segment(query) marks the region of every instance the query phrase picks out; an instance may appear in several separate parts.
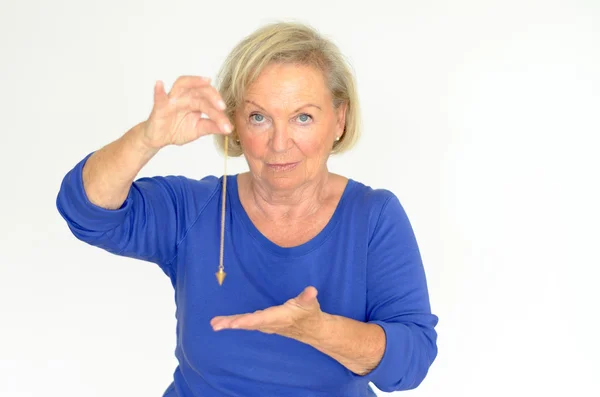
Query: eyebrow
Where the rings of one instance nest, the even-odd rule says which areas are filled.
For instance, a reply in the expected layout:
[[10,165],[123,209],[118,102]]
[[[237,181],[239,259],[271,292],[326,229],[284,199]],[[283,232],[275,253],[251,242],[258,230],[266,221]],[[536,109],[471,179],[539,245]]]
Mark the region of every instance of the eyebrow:
[[[293,113],[295,113],[302,109],[306,107],[314,107],[320,110],[323,110],[318,105],[312,104],[311,103],[303,105],[294,111]],[[254,102],[250,100],[245,100],[246,103],[249,103],[254,105],[264,111],[267,112],[263,107]]]

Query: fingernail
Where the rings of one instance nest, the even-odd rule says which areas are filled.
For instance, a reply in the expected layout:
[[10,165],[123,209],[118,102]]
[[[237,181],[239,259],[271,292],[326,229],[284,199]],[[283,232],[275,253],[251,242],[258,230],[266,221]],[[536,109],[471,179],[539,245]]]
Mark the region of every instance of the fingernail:
[[231,133],[232,131],[232,126],[229,124],[224,124],[224,129],[227,133]]
[[223,100],[219,100],[218,103],[219,108],[222,110],[224,110],[226,107],[226,105]]
[[218,331],[222,330],[222,327],[220,326],[216,326],[215,328],[214,326],[214,331]]

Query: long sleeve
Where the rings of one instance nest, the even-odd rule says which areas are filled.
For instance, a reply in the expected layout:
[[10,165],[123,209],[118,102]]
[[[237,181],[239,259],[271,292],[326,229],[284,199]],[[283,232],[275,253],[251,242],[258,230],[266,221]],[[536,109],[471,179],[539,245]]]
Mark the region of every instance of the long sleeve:
[[134,181],[126,199],[120,208],[115,210],[104,209],[90,202],[85,192],[82,177],[82,171],[90,153],[65,175],[56,199],[57,209],[76,238],[112,253],[156,263],[174,281],[175,275],[171,264],[176,256],[178,243],[182,240],[186,232],[198,217],[214,191],[219,180],[215,177],[207,177],[199,181],[190,180],[181,176],[141,178]]
[[389,392],[416,388],[423,380],[437,355],[437,334],[434,328],[437,324],[439,318],[431,313],[425,273],[416,239],[407,215],[396,196],[387,191],[389,197],[383,206],[369,246],[367,276],[368,322],[380,325],[386,333],[386,344],[384,356],[378,366],[366,376],[381,390]]

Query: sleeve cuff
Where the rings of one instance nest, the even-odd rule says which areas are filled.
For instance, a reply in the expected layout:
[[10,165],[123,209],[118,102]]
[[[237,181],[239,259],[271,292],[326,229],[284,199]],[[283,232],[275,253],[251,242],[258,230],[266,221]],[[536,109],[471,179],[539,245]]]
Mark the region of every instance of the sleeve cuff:
[[57,199],[57,206],[62,216],[68,221],[70,225],[79,229],[94,231],[108,231],[122,224],[129,211],[131,204],[130,193],[125,201],[119,209],[113,210],[102,208],[90,202],[84,189],[82,175],[83,167],[93,152],[79,162],[64,178]]
[[379,364],[369,373],[364,376],[380,389],[384,391],[389,390],[395,390],[402,381],[403,376],[406,372],[408,363],[412,354],[413,345],[412,343],[410,329],[402,323],[390,323],[382,321],[370,321],[369,323],[376,324],[382,327],[386,336],[386,344],[384,354]]

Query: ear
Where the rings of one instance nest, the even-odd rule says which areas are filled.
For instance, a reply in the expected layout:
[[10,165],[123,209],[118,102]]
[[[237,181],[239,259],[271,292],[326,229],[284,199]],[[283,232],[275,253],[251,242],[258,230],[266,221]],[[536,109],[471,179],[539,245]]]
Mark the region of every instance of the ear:
[[346,101],[342,103],[341,103],[336,110],[337,117],[336,130],[336,137],[340,137],[340,139],[343,134],[345,129],[346,122],[345,124],[347,107],[347,103]]

